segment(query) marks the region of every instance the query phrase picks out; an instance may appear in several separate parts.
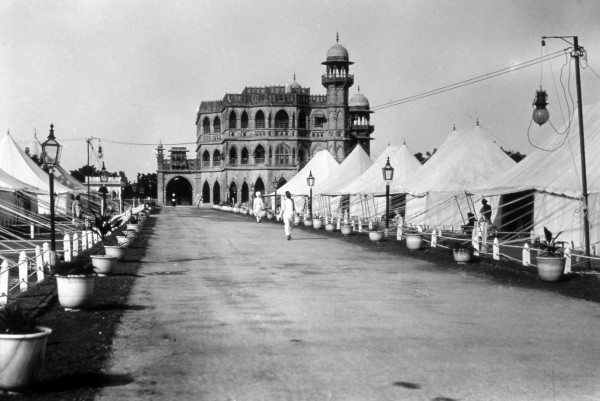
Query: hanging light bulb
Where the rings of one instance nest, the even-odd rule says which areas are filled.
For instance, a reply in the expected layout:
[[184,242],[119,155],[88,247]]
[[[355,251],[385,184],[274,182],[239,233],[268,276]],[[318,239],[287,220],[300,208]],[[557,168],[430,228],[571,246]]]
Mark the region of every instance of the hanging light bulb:
[[533,104],[537,108],[534,110],[532,118],[534,122],[541,126],[549,120],[549,112],[546,108],[547,102],[547,92],[540,87],[540,90],[536,91],[536,99]]

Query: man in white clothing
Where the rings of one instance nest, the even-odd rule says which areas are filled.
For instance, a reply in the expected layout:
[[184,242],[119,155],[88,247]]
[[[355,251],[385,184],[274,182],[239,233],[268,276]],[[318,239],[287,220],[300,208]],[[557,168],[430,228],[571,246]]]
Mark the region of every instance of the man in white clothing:
[[253,208],[254,214],[257,220],[257,224],[261,222],[261,213],[263,209],[263,201],[261,197],[261,193],[260,192],[256,192],[256,196],[253,202]]
[[291,194],[288,190],[285,193],[285,199],[282,204],[280,213],[284,223],[284,231],[288,241],[290,240],[293,227],[294,218],[295,212],[295,204],[291,198]]

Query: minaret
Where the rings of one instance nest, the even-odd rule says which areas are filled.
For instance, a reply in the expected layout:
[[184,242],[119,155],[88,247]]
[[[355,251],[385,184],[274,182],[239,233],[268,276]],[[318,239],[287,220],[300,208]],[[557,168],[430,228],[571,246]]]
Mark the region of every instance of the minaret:
[[373,112],[370,109],[370,105],[368,100],[360,91],[360,85],[357,92],[348,102],[349,108],[349,121],[350,119],[349,136],[350,140],[349,145],[349,150],[353,149],[356,144],[360,144],[362,146],[366,153],[370,155],[370,142],[373,138],[369,137],[374,131],[374,127],[370,121],[370,116]]
[[327,113],[328,127],[330,131],[346,130],[347,126],[347,117],[348,93],[349,89],[353,84],[353,76],[349,74],[349,66],[354,63],[349,61],[348,51],[343,46],[339,44],[339,35],[336,34],[336,43],[328,50],[326,61],[321,63],[326,66],[326,74],[322,76],[322,84],[327,90]]

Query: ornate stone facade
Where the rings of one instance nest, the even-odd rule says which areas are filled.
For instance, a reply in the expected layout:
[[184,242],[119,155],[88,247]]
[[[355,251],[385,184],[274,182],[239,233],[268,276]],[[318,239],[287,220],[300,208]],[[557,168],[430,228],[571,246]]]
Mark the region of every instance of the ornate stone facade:
[[312,95],[309,88],[304,88],[295,80],[286,86],[246,87],[240,94],[226,94],[222,100],[201,102],[196,118],[196,159],[187,159],[185,148],[171,148],[169,157],[165,157],[162,145],[157,149],[158,183],[159,203],[168,203],[174,195],[181,204],[195,203],[199,194],[202,198],[203,203],[236,202],[249,202],[254,191],[271,192],[291,179],[317,151],[327,149],[340,163],[358,145],[363,146],[366,152],[370,152],[370,141],[374,128],[370,123],[369,103],[364,95],[357,93],[349,101],[349,88],[354,84],[354,76],[349,74],[349,67],[352,63],[345,48],[337,42],[328,50],[322,84],[326,90],[326,95]]

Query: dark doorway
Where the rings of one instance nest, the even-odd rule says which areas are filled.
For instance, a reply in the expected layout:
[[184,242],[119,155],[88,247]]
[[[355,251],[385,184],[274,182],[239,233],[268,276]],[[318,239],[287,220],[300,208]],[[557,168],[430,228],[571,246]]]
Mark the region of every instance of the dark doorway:
[[192,186],[190,182],[185,178],[181,176],[177,176],[170,180],[166,187],[166,199],[171,199],[175,198],[178,205],[192,205]]
[[237,186],[235,182],[232,182],[229,187],[228,197],[228,201],[230,204],[234,204],[237,203]]
[[501,195],[499,210],[500,222],[500,231],[513,233],[518,232],[528,232],[533,228],[534,191],[524,191],[516,193]]
[[245,181],[242,185],[241,192],[241,202],[244,203],[249,201],[249,194],[250,190],[247,183]]
[[213,187],[213,204],[220,204],[221,201],[220,196],[220,184],[216,181]]
[[208,183],[209,182],[205,182],[203,186],[202,193],[203,204],[204,203],[210,203],[210,187]]

